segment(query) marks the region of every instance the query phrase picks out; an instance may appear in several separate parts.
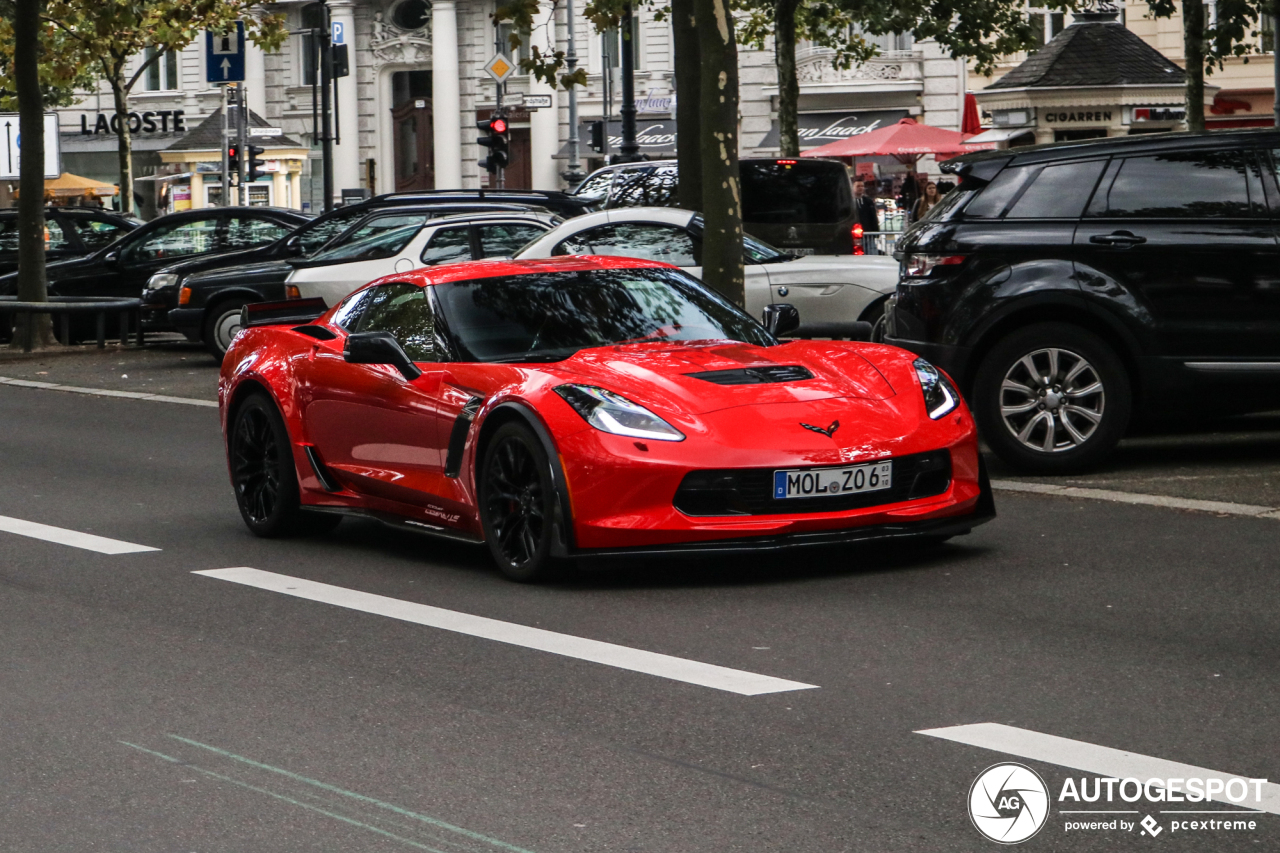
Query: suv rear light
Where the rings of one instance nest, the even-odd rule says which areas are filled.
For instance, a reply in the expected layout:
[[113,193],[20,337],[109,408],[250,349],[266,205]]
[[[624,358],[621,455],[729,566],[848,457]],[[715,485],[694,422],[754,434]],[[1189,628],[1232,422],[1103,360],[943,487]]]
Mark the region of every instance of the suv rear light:
[[192,289],[188,286],[184,286],[180,288],[178,299],[178,305],[183,306],[188,305],[192,295]]
[[864,232],[864,228],[860,223],[853,225],[851,231],[853,247],[852,255],[862,255],[866,253],[863,244]]
[[297,285],[285,285],[285,299],[301,299],[300,291]]
[[776,161],[778,165],[796,165],[798,161],[793,159],[780,159]]
[[906,256],[903,265],[904,277],[911,278],[919,278],[926,277],[932,274],[936,267],[957,266],[963,263],[966,259],[966,255],[912,254]]

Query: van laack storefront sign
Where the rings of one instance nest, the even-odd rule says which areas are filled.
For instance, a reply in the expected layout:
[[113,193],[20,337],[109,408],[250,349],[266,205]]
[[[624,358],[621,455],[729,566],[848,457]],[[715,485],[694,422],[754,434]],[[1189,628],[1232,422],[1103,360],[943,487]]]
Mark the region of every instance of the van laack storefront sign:
[[[798,115],[798,131],[801,149],[812,148],[866,133],[891,125],[908,116],[908,109],[892,110],[854,111],[807,113]],[[776,120],[771,129],[755,147],[764,148],[775,148],[779,146],[780,133]]]

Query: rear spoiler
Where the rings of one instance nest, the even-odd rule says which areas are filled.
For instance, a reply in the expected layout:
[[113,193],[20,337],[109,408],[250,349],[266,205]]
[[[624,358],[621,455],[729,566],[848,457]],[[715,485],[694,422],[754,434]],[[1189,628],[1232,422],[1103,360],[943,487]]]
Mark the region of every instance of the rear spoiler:
[[248,328],[271,325],[292,325],[308,323],[318,318],[329,309],[323,297],[308,298],[246,304],[241,310],[241,328]]

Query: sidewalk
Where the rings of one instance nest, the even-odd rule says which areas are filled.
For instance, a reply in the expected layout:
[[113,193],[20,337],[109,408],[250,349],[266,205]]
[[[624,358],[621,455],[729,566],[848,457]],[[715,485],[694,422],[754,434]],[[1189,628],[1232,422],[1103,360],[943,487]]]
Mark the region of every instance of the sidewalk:
[[161,339],[142,348],[110,346],[101,351],[93,344],[48,352],[28,354],[0,347],[0,377],[121,391],[128,391],[216,401],[220,365],[200,346],[174,336],[173,340]]

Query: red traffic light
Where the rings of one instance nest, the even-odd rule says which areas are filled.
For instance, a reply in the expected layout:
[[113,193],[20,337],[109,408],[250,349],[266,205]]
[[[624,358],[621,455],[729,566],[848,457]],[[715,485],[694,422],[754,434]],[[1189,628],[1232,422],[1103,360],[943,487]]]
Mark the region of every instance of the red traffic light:
[[237,150],[236,146],[230,146],[228,149],[228,155],[231,157],[235,157],[237,154]]
[[492,132],[499,134],[506,134],[508,130],[508,125],[506,120],[502,118],[494,118],[490,123],[490,128]]

